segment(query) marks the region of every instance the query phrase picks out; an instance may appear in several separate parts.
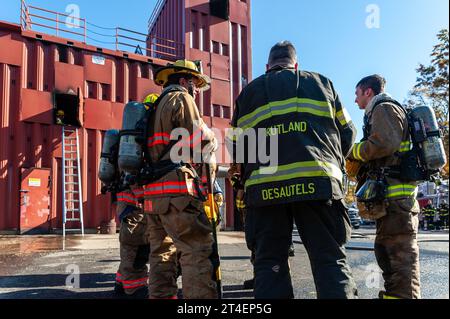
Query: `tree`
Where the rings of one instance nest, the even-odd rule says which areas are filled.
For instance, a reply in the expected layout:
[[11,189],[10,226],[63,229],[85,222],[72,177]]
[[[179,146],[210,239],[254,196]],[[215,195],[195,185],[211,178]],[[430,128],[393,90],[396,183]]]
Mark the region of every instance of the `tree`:
[[[437,36],[439,43],[435,45],[431,54],[431,64],[427,66],[420,64],[416,70],[418,74],[416,84],[410,93],[407,102],[408,106],[412,107],[420,105],[429,105],[435,110],[438,124],[443,134],[444,146],[448,159],[449,149],[449,61],[449,34],[447,29],[442,29]],[[449,164],[447,164],[443,171],[444,177],[448,178],[449,174]]]

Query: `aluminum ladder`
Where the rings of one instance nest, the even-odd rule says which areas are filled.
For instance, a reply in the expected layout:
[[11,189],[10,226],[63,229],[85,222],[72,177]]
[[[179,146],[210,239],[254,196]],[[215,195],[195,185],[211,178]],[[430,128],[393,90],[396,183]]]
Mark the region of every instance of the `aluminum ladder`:
[[[64,126],[62,128],[62,166],[63,174],[62,178],[63,188],[63,237],[66,237],[66,232],[81,232],[82,236],[84,236],[84,228],[82,194],[79,145],[79,140],[78,129]],[[81,228],[68,228],[66,223],[78,223]]]

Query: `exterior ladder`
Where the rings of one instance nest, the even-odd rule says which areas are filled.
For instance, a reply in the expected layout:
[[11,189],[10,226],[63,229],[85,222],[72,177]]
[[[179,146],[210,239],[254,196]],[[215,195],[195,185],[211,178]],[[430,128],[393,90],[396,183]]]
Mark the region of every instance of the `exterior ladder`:
[[[79,142],[78,129],[62,126],[62,146],[63,192],[63,236],[66,237],[66,232],[76,232],[81,231],[81,233],[84,237],[83,203],[80,165]],[[65,227],[67,222],[71,223],[78,222],[81,228],[74,229]]]

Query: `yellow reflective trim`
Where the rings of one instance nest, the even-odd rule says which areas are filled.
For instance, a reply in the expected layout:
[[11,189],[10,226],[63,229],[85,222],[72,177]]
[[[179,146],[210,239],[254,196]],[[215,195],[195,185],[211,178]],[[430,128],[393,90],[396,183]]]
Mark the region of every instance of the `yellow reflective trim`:
[[417,187],[416,185],[406,184],[401,184],[397,185],[393,185],[388,187],[388,191],[389,190],[403,189],[401,188],[405,189],[416,189]]
[[404,153],[402,152],[407,152],[411,150],[411,147],[412,143],[408,141],[406,142],[402,142],[400,147],[399,152]]
[[290,99],[282,101],[272,102],[268,104],[262,106],[258,108],[254,111],[253,112],[242,117],[238,120],[238,124],[246,121],[254,117],[258,114],[266,110],[270,109],[270,107],[281,106],[286,105],[291,103],[295,103],[297,98],[295,97]]
[[290,108],[276,111],[276,110],[269,113],[265,115],[259,117],[247,125],[243,127],[243,129],[247,129],[255,127],[258,124],[265,120],[270,118],[274,116],[287,115],[285,114],[296,113],[307,113],[321,117],[324,117],[331,118],[330,113],[326,111],[319,111],[311,108],[298,106],[300,107],[295,106],[295,107]]
[[[261,174],[261,170],[253,172],[250,178],[245,184],[245,188],[255,185],[272,182],[276,182],[289,180],[297,178],[314,177],[332,177],[342,181],[343,176],[341,171],[338,167],[331,163],[327,163],[314,161],[308,162],[301,162],[275,167],[272,171],[276,173],[269,176]],[[293,170],[299,170],[291,173],[279,174],[283,172],[292,171]],[[260,176],[268,176],[266,177],[258,177]]]
[[344,107],[342,110],[336,113],[336,117],[337,117],[341,125],[344,126],[348,125],[351,121],[352,122],[350,115],[346,109]]
[[308,172],[302,172],[284,175],[280,176],[263,178],[256,179],[247,181],[245,186],[247,187],[245,188],[255,185],[262,184],[271,182],[275,182],[284,181],[297,178],[312,177],[328,177],[327,173],[323,171],[312,171]]
[[243,130],[239,128],[233,128],[235,127],[226,130],[226,139],[228,139],[230,141],[237,142],[237,141],[242,134],[243,134]]
[[395,192],[397,193],[392,193],[387,195],[387,198],[402,197],[410,197],[414,195],[416,193],[414,192]]
[[401,298],[396,297],[385,295],[383,295],[383,299],[390,300],[388,299],[397,300],[403,299]]
[[[252,128],[261,122],[273,116],[277,116],[292,113],[307,113],[321,117],[324,117],[333,119],[332,106],[328,101],[320,101],[302,98],[291,98],[286,100],[273,102],[260,107],[251,113],[244,116],[238,120],[238,126],[244,129]],[[289,105],[291,104],[296,104],[291,107],[281,110],[273,109]],[[326,109],[322,111],[304,105],[311,105]],[[263,115],[260,113],[267,113]],[[247,121],[249,123],[244,125]]]
[[[298,168],[309,168],[316,167],[320,168],[324,166],[328,168],[329,167],[335,165],[331,164],[317,161],[310,161],[306,162],[298,162],[280,166],[274,169],[274,171],[279,172],[287,171],[290,170]],[[251,176],[261,175],[261,170],[257,170],[259,171],[254,171]],[[267,171],[267,168],[263,169]]]
[[236,200],[236,204],[237,208],[241,208],[242,209],[246,207],[245,203],[243,202],[245,201],[240,200]]
[[356,152],[358,145],[359,144],[355,144],[352,151],[352,154],[355,159],[358,159],[357,156]]
[[356,149],[356,154],[354,155],[356,159],[358,159],[364,162],[365,161],[361,155],[361,148],[364,142],[362,143],[357,144]]
[[408,197],[415,196],[417,191],[417,186],[408,184],[401,184],[397,185],[389,186],[388,189],[387,198],[402,197]]

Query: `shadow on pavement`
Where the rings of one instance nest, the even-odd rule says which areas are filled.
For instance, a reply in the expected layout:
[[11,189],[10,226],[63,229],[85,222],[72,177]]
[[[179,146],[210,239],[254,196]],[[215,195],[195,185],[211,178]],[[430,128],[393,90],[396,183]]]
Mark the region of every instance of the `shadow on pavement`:
[[[45,274],[43,275],[24,275],[0,277],[0,288],[40,288],[45,289],[53,287],[59,287],[66,286],[66,280],[70,274]],[[99,289],[111,287],[113,289],[115,278],[115,274],[91,273],[93,274],[80,274],[80,289]],[[1,293],[0,296],[4,296]]]
[[253,290],[244,290],[244,289],[243,285],[229,285],[223,287],[223,298],[226,299],[250,298],[254,298],[254,295]]
[[250,260],[250,256],[223,256],[219,259],[224,260]]
[[[16,276],[0,277],[0,289],[21,289],[16,291],[0,293],[0,299],[124,299],[114,293],[114,288],[115,274],[90,273],[92,274],[84,274],[80,275],[80,289],[64,289],[68,275],[66,274],[25,275]],[[253,298],[253,290],[245,290],[243,285],[229,285],[223,287],[223,298],[229,299],[242,298]],[[182,290],[179,290],[178,297],[182,299]],[[94,289],[100,289],[103,291],[88,291]]]
[[0,299],[119,299],[121,298],[115,295],[112,286],[111,291],[91,292],[78,292],[69,290],[59,289],[33,289],[4,293],[0,294]]

